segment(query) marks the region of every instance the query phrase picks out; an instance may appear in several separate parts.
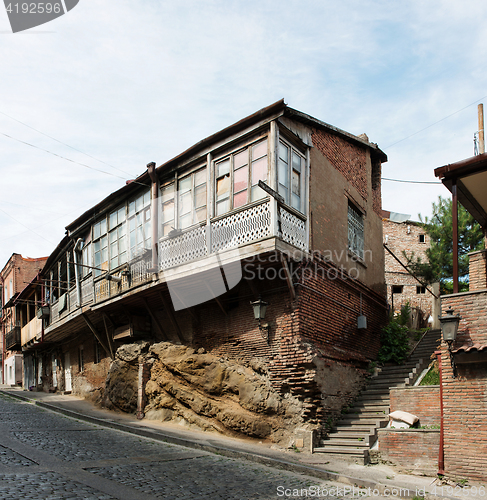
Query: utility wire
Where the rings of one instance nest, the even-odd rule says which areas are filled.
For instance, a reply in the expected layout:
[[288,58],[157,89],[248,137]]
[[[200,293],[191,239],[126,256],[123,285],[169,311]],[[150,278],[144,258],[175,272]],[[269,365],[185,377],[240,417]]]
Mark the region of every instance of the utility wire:
[[[58,154],[45,149],[22,140],[16,138],[2,132],[0,134],[6,137],[36,149],[38,149],[52,155],[70,162],[87,168],[96,171],[124,180],[126,180],[126,178],[109,172],[81,163]],[[134,180],[132,183],[140,184],[146,187],[148,186],[143,183],[138,182]]]
[[479,99],[459,110],[454,112],[447,116],[437,121],[418,131],[392,144],[384,148],[385,149],[391,148],[392,147],[428,129],[439,123],[464,110],[475,104],[476,104],[480,101],[487,98],[487,96],[485,96]]
[[396,182],[404,183],[423,184],[442,184],[442,182],[438,181],[417,181],[403,180],[387,178],[382,177],[381,180]]
[[1,114],[41,134],[55,141],[76,151],[89,157],[90,158],[102,163],[129,176],[133,176],[132,175],[104,161],[94,157],[78,149],[43,132],[15,118],[9,115],[2,111],[0,111],[0,115]]

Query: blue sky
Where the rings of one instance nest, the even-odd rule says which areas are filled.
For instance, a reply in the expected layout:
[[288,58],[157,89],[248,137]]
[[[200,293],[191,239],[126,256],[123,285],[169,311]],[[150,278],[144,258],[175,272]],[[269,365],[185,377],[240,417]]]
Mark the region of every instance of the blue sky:
[[[47,24],[13,35],[4,8],[0,8],[0,268],[14,251],[32,257],[50,254],[63,235],[65,226],[90,207],[140,173],[151,160],[161,164],[203,138],[282,98],[292,107],[354,134],[366,133],[390,158],[383,168],[383,177],[434,182],[433,168],[473,156],[473,135],[477,128],[477,103],[487,101],[486,69],[487,35],[487,3],[483,0],[409,0],[405,3],[388,0],[253,1],[187,0],[164,2],[152,0],[83,0],[67,14]],[[399,184],[383,180],[383,208],[396,212],[429,215],[433,201],[449,193],[440,185]],[[5,136],[5,134],[102,171],[110,175],[61,159]],[[87,156],[26,127],[16,119],[91,156]]]

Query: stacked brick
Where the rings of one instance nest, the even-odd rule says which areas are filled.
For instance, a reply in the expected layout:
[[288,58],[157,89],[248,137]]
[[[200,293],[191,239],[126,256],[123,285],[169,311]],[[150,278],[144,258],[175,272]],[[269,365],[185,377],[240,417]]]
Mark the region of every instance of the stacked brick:
[[475,252],[469,253],[469,291],[483,290],[487,288],[487,250],[483,250]]
[[[445,472],[456,477],[487,480],[487,428],[485,424],[487,417],[487,365],[485,361],[468,363],[468,359],[477,350],[463,354],[464,362],[457,363],[457,375],[454,379],[447,345],[443,342],[441,347],[444,419],[444,440]],[[462,318],[456,342],[453,346],[454,350],[462,347],[474,346],[481,347],[487,345],[487,319],[485,313],[487,306],[487,291],[477,291],[446,296],[442,296],[442,316],[451,305],[455,314],[460,314]]]
[[[385,249],[385,276],[387,288],[387,296],[389,304],[393,307],[395,312],[399,312],[408,301],[411,307],[420,309],[425,317],[429,316],[432,311],[432,296],[427,290],[423,289],[421,283],[410,274],[389,252]],[[422,262],[427,262],[426,250],[429,246],[429,237],[421,226],[411,221],[399,222],[383,219],[384,244],[388,247],[405,267],[408,261],[404,253],[415,260],[419,257]]]
[[321,152],[340,173],[357,189],[364,199],[368,198],[367,187],[366,156],[365,148],[358,147],[340,137],[321,130],[314,129],[312,135],[313,145],[321,151]]
[[441,422],[440,397],[439,386],[416,386],[418,387],[398,388],[391,388],[390,393],[390,411],[405,411],[417,416],[420,420],[420,425],[425,426],[438,426]]

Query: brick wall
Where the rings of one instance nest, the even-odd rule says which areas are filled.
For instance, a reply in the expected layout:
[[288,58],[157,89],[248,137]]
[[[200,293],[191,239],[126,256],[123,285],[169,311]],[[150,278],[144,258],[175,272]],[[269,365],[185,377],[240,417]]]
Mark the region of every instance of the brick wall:
[[440,398],[439,386],[415,386],[417,387],[397,388],[390,389],[390,413],[399,410],[404,411],[416,415],[420,420],[420,426],[426,426],[439,425],[441,421]]
[[485,289],[487,288],[487,250],[480,250],[482,251],[473,252],[468,254],[469,258],[469,291],[473,291]]
[[335,168],[342,173],[347,180],[357,189],[364,199],[367,199],[367,194],[366,152],[365,148],[354,145],[341,137],[328,133],[322,130],[314,129],[312,135],[313,145],[320,150],[322,154],[326,157]]
[[[203,347],[213,354],[248,361],[253,358],[265,359],[273,386],[283,393],[290,392],[304,402],[306,420],[310,423],[323,424],[327,416],[334,416],[356,396],[362,387],[369,362],[376,358],[379,347],[380,330],[386,319],[385,302],[383,298],[331,263],[316,258],[307,262],[290,262],[291,272],[295,272],[294,278],[301,283],[295,287],[297,294],[296,300],[292,301],[285,279],[254,281],[252,287],[261,293],[263,299],[269,302],[265,321],[270,327],[269,343],[263,338],[250,306],[251,289],[244,279],[239,286],[238,297],[234,296],[225,315],[215,302],[210,302],[196,308],[193,320],[192,345],[196,348]],[[364,331],[357,328],[357,318],[360,314],[361,294],[362,298],[362,314],[367,317],[367,327]]]
[[[487,476],[487,394],[487,362],[457,363],[457,377],[453,379],[453,373],[446,344],[442,342],[441,348],[444,416],[444,437],[445,471],[457,477],[486,480]],[[487,344],[487,291],[456,294],[442,297],[442,315],[446,314],[446,309],[451,305],[455,313],[462,316],[456,343],[453,345],[453,349],[463,346],[482,345]],[[464,362],[475,353],[466,353],[462,355]]]
[[380,456],[381,460],[389,461],[407,470],[418,470],[424,474],[429,474],[433,475],[437,473],[438,456],[440,439],[440,431],[433,429],[395,429],[385,428],[378,431],[379,446]]
[[[422,285],[385,249],[385,277],[387,289],[387,297],[389,304],[394,305],[394,311],[398,313],[407,302],[413,307],[419,308],[426,318],[432,313],[432,296],[428,291],[419,289]],[[402,263],[406,266],[407,260],[403,253],[404,251],[409,256],[414,253],[414,260],[419,257],[423,262],[427,262],[426,250],[429,246],[429,237],[422,227],[410,221],[402,222],[395,222],[384,218],[383,225],[384,242],[387,246]],[[392,299],[392,286],[403,286],[401,293],[395,293]],[[424,242],[420,242],[420,235],[424,235]]]

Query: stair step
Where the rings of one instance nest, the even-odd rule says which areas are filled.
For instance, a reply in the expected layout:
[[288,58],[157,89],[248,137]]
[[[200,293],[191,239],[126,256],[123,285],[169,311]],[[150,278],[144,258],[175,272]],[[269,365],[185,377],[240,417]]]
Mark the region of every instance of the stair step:
[[325,448],[330,447],[338,447],[338,446],[342,447],[359,449],[362,448],[368,448],[369,446],[368,439],[363,438],[361,439],[350,439],[338,438],[334,437],[322,441],[321,446]]
[[319,448],[314,448],[314,452],[323,453],[333,454],[337,454],[341,455],[344,454],[349,455],[353,455],[359,457],[363,457],[364,455],[364,451],[366,450],[356,449],[352,449],[337,447],[317,447]]

